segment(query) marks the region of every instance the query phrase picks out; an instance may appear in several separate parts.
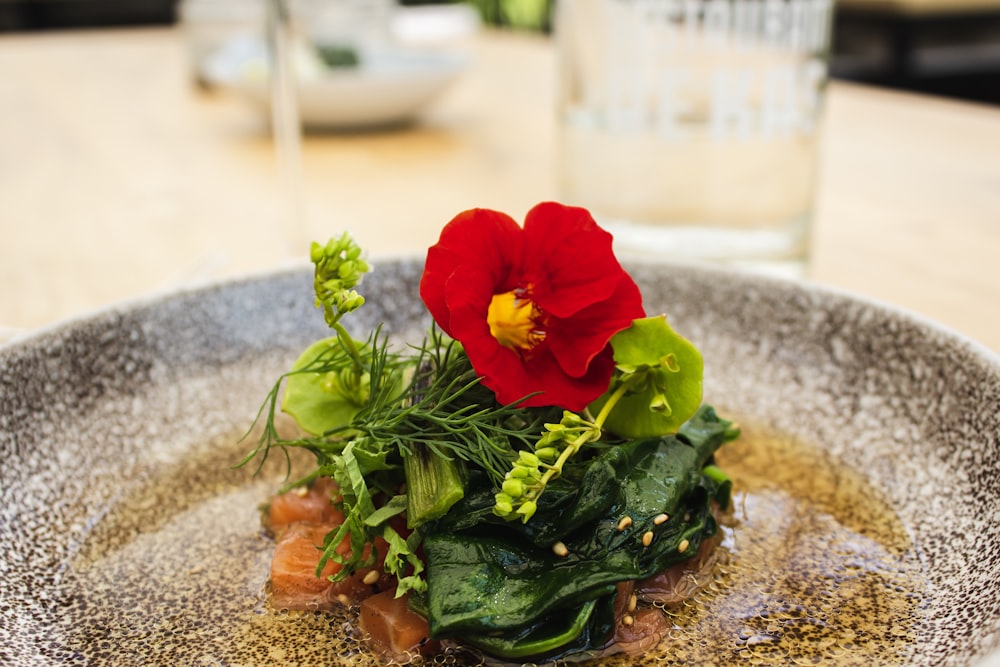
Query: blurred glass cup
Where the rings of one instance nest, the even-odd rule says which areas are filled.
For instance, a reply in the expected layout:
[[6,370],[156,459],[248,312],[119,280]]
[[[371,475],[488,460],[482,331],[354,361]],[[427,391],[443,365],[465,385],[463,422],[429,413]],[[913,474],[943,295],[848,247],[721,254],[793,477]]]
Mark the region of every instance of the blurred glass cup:
[[795,276],[805,273],[817,172],[818,133],[825,86],[833,0],[572,0],[556,4],[555,27],[560,58],[558,178],[563,201],[587,207],[615,236],[617,250],[624,256],[720,262]]

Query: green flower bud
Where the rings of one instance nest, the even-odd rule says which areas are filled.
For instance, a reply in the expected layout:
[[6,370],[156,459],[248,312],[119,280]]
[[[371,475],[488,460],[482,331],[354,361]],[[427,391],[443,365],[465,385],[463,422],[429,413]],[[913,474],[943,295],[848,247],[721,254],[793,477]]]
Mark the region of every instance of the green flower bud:
[[353,290],[345,295],[342,301],[338,306],[338,310],[343,313],[355,311],[365,303],[365,298]]
[[536,451],[540,448],[544,449],[553,445],[556,445],[564,440],[563,433],[562,431],[558,432],[546,432],[541,435],[536,445]]
[[310,260],[313,264],[317,262],[322,258],[324,251],[324,247],[315,241],[311,243],[310,250]]
[[517,463],[526,465],[537,468],[541,463],[538,457],[533,453],[526,450],[520,450],[518,454],[519,458]]
[[554,461],[558,457],[559,453],[558,449],[554,447],[548,446],[535,450],[535,455],[542,461],[546,462],[546,463]]
[[524,466],[515,466],[505,474],[505,478],[522,479],[530,478],[531,474],[532,468]]
[[513,513],[513,508],[510,502],[497,501],[494,506],[493,510],[495,515],[502,517],[507,517]]
[[523,482],[518,479],[511,478],[504,481],[502,485],[502,489],[503,493],[507,494],[513,498],[517,498],[523,495],[525,490]]
[[519,506],[515,513],[522,516],[522,522],[526,523],[533,515],[537,510],[537,504],[533,501],[527,501]]
[[561,423],[562,426],[568,428],[573,428],[578,427],[584,424],[584,420],[577,414],[569,411],[564,411]]

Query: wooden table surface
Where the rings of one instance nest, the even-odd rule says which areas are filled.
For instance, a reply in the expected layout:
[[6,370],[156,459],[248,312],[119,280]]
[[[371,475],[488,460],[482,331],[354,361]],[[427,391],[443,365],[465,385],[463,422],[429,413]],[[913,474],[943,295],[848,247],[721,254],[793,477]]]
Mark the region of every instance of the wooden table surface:
[[[536,202],[556,197],[554,172],[554,55],[549,40],[533,35],[484,32],[460,44],[471,56],[470,69],[411,127],[392,131],[308,136],[304,146],[305,229],[294,228],[280,187],[266,121],[240,98],[194,87],[182,33],[174,28],[0,36],[0,328],[30,330],[114,303],[204,280],[265,270],[306,255],[306,239],[321,240],[349,228],[374,257],[422,253],[453,214],[473,206],[495,207],[519,218]],[[918,312],[1000,352],[1000,109],[835,83],[829,87],[810,279]]]

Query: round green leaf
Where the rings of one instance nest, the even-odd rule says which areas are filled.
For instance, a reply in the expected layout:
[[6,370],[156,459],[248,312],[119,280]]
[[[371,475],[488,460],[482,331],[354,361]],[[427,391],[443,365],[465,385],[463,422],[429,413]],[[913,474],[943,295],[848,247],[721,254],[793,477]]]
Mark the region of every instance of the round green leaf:
[[[293,417],[300,427],[311,434],[320,435],[334,428],[341,427],[348,424],[364,404],[358,398],[339,391],[337,382],[331,382],[329,375],[338,371],[314,372],[306,370],[324,354],[328,355],[333,352],[332,348],[339,348],[340,343],[337,337],[331,337],[313,343],[300,355],[287,379],[281,406],[283,411]],[[350,364],[350,360],[345,358],[345,364]]]
[[632,372],[646,374],[647,380],[639,383],[637,390],[624,395],[613,408],[604,424],[604,428],[620,437],[637,439],[671,434],[695,414],[702,401],[703,358],[695,346],[672,329],[664,315],[634,320],[631,327],[618,333],[611,341],[618,370],[610,389],[589,406],[595,414],[603,407],[625,373]]

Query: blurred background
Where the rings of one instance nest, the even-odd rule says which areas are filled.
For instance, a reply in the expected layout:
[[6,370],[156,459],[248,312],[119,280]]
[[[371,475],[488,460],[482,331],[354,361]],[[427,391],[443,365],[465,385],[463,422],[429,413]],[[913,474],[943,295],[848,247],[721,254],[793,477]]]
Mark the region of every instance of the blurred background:
[[[831,66],[834,78],[993,104],[1000,104],[1000,0],[837,0]],[[174,24],[182,19],[185,0],[0,0],[0,32],[20,32],[101,27]],[[548,32],[551,28],[549,21],[551,0],[399,0],[403,6],[465,2],[477,8],[486,24],[505,26],[513,29]]]
[[[265,0],[0,0],[0,345],[5,338],[126,300],[305,261],[308,243],[348,229],[375,259],[423,252],[455,213],[477,205],[502,210],[519,219],[535,204],[558,193],[557,53],[550,16],[554,0],[400,0],[391,26],[420,64],[389,62],[379,76],[323,77],[312,59],[312,78],[301,77],[300,117],[352,112],[332,130],[304,132],[298,139],[300,159],[280,160],[260,70]],[[1000,0],[834,0],[835,17],[820,141],[812,231],[808,279],[893,304],[939,321],[1000,351],[1000,278],[995,265],[1000,252]],[[200,58],[202,38],[213,42],[241,22],[257,32],[222,59]],[[372,126],[356,125],[388,111],[403,113]],[[782,184],[771,164],[758,171]],[[208,60],[229,70],[197,67]]]

